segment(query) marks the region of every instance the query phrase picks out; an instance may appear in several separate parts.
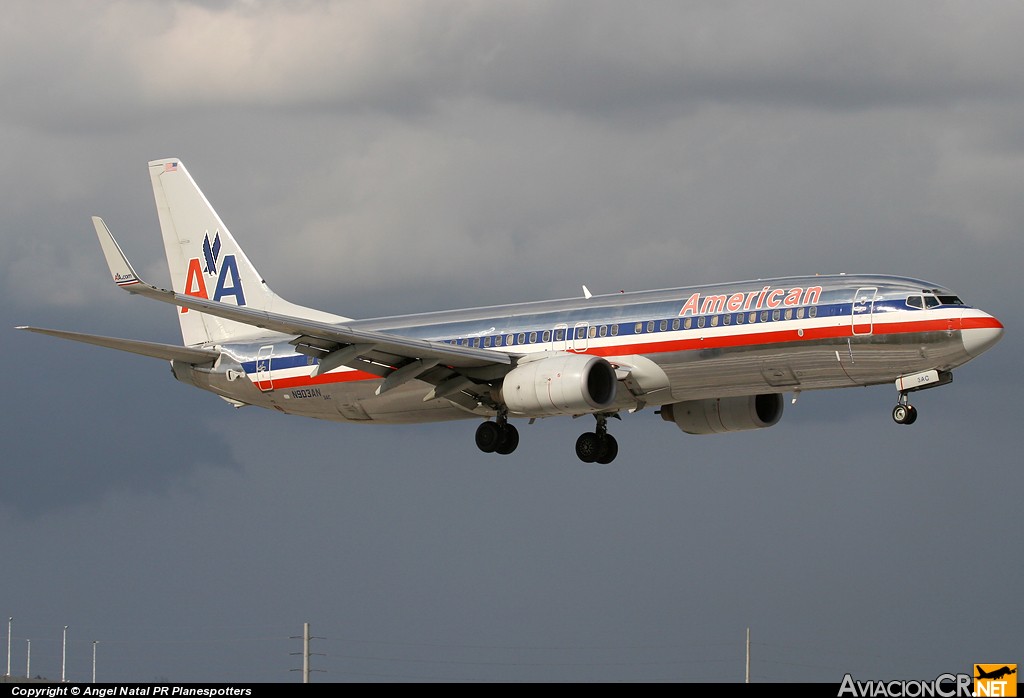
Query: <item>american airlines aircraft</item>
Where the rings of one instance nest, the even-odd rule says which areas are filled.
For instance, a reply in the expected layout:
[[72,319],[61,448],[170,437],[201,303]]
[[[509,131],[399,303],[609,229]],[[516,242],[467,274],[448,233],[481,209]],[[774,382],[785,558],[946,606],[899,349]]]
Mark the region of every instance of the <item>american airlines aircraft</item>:
[[22,329],[167,360],[176,379],[214,393],[236,407],[254,405],[300,416],[359,423],[408,423],[470,418],[480,420],[474,438],[481,451],[510,454],[520,441],[513,419],[592,415],[596,426],[576,439],[576,455],[585,462],[610,463],[619,449],[608,429],[608,419],[650,408],[688,434],[706,434],[762,428],[776,424],[783,414],[783,394],[811,390],[894,383],[899,397],[891,415],[898,424],[911,424],[918,418],[909,393],[950,383],[953,370],[992,347],[1003,335],[1003,325],[993,316],[964,304],[954,292],[929,282],[896,276],[854,275],[792,277],[606,295],[585,294],[579,298],[357,320],[291,304],[272,292],[178,158],[148,163],[172,285],[165,290],[141,280],[101,219],[92,219],[114,283],[126,291],[176,306],[184,346],[28,327]]

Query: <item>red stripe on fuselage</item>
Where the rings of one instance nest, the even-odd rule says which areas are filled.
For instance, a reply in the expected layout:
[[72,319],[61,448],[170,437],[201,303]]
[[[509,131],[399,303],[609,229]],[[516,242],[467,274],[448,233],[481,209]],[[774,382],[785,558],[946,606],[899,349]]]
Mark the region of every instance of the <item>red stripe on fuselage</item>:
[[[628,354],[654,354],[683,351],[748,346],[766,346],[774,344],[851,337],[868,337],[921,332],[948,331],[956,321],[953,317],[933,320],[890,323],[874,323],[872,332],[868,323],[858,324],[857,328],[863,328],[863,333],[853,334],[850,323],[824,327],[807,327],[792,329],[708,336],[702,338],[658,341],[636,344],[593,348],[581,353],[603,356],[614,356]],[[721,331],[721,327],[708,329]]]
[[[383,380],[380,376],[357,370],[349,370],[329,373],[313,377],[307,376],[299,376],[283,378],[274,377],[272,381],[274,389],[293,388],[371,380]],[[264,385],[271,381],[263,381]]]
[[963,330],[976,329],[1004,329],[1003,325],[997,318],[990,316],[985,317],[964,317],[961,321],[961,327]]
[[[852,335],[851,324],[845,323],[824,327],[808,327],[780,330],[713,335],[702,338],[655,341],[589,348],[578,353],[600,356],[621,356],[633,354],[650,354],[747,346],[754,347],[785,343],[810,342],[827,339],[851,337],[866,337],[952,330],[957,323],[962,322],[964,329],[985,328],[1002,328],[1002,323],[990,316],[963,319],[947,318],[890,323],[874,322],[872,334],[867,333],[868,324],[857,325],[865,330],[864,334]],[[283,378],[273,378],[273,388],[284,389],[370,380],[381,380],[380,376],[357,370],[350,370],[330,373],[314,377],[302,376]],[[683,330],[688,333],[699,332],[699,329]],[[724,328],[704,328],[718,332]],[[730,329],[738,329],[734,324]]]

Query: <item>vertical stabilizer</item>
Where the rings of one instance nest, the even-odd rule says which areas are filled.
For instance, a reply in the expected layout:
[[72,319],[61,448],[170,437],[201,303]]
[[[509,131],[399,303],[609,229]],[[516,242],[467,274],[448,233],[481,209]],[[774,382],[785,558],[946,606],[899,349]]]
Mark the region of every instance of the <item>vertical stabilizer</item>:
[[[340,322],[346,318],[291,304],[274,294],[257,271],[179,159],[163,159],[150,162],[149,168],[173,291],[227,303],[317,320]],[[184,345],[218,343],[250,338],[265,333],[257,328],[186,309],[178,308],[178,314]]]

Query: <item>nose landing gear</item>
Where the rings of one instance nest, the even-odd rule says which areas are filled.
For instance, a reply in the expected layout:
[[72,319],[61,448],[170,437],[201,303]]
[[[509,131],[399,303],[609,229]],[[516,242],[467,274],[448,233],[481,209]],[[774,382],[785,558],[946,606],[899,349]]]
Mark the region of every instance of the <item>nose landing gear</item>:
[[906,425],[913,424],[917,418],[917,410],[909,402],[909,393],[941,386],[950,383],[953,378],[952,372],[935,369],[898,377],[895,382],[899,397],[897,405],[893,408],[892,417],[897,424]]
[[910,404],[908,395],[901,392],[898,404],[893,408],[892,415],[893,420],[898,424],[905,425],[913,424],[916,420],[918,415],[917,409]]

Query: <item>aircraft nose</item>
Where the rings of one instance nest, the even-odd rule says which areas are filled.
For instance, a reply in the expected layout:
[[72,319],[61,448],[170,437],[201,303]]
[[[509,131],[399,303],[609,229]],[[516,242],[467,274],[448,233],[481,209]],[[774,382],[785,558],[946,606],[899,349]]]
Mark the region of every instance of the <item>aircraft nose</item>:
[[970,356],[975,357],[988,350],[1000,340],[1004,332],[1004,327],[1000,321],[993,316],[977,311],[969,315],[966,310],[961,320],[961,330],[962,342],[965,350]]

